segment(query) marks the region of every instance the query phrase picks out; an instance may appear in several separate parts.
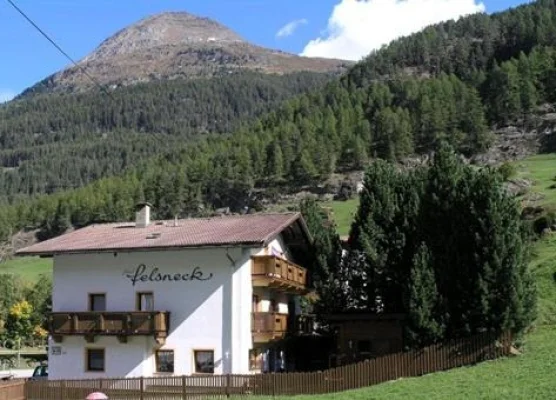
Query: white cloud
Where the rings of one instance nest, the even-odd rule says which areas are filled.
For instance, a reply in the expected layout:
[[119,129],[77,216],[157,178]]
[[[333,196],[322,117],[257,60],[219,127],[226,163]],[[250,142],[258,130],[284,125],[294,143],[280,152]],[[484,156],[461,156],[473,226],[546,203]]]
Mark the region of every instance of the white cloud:
[[280,38],[285,37],[291,36],[301,25],[305,25],[309,22],[305,19],[299,19],[290,22],[285,25],[276,33],[276,37]]
[[432,24],[452,19],[457,19],[462,16],[485,11],[485,5],[479,0],[342,0],[334,8],[328,22],[328,26],[322,37],[310,41],[302,51],[302,56],[334,58],[353,60],[359,60],[373,51],[397,38],[414,33]]
[[3,103],[9,101],[15,97],[16,95],[16,93],[10,90],[6,89],[0,89],[0,103]]

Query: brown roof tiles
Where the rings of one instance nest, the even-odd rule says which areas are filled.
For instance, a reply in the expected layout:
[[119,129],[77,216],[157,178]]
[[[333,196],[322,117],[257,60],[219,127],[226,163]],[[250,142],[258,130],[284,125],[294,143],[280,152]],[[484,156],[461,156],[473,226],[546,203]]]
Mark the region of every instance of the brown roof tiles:
[[49,255],[65,253],[74,253],[150,249],[183,248],[192,247],[229,246],[264,246],[290,225],[299,221],[305,230],[305,225],[299,213],[285,213],[281,214],[256,214],[179,220],[176,227],[174,221],[153,222],[145,228],[136,228],[134,223],[116,223],[92,225],[43,242],[38,243],[18,251],[16,255]]

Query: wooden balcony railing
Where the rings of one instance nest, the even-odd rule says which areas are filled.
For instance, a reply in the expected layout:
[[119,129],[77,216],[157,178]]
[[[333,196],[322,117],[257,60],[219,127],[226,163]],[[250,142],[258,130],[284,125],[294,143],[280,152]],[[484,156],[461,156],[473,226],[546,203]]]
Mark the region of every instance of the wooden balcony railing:
[[284,338],[287,332],[288,324],[288,315],[284,314],[268,312],[252,312],[252,332],[255,344]]
[[252,259],[252,277],[253,285],[259,287],[270,287],[280,289],[283,291],[304,292],[307,290],[307,270],[291,262],[275,256],[254,256]]
[[147,312],[139,311],[137,312],[55,312],[49,314],[49,332],[55,341],[61,342],[66,335],[81,335],[85,337],[87,341],[93,341],[95,336],[117,336],[121,342],[126,342],[128,336],[148,336],[152,335],[160,344],[164,343],[166,336],[167,338],[169,327],[169,312]]

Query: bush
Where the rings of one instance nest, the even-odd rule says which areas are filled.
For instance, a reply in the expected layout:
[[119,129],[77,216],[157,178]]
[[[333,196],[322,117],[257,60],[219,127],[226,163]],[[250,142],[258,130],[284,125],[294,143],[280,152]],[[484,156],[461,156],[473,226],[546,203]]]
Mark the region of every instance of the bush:
[[498,167],[498,171],[501,175],[505,181],[515,176],[517,172],[516,168],[513,164],[508,162],[505,162]]

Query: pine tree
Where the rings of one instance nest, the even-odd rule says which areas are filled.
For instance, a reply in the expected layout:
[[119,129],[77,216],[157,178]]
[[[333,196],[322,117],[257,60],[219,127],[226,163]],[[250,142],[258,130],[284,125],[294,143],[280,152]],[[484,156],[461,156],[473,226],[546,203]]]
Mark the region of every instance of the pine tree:
[[411,269],[409,285],[408,323],[406,327],[406,335],[410,346],[421,346],[429,344],[441,339],[443,335],[441,323],[437,305],[439,295],[436,286],[436,281],[430,254],[426,244],[422,243],[417,249],[413,259],[413,264]]

